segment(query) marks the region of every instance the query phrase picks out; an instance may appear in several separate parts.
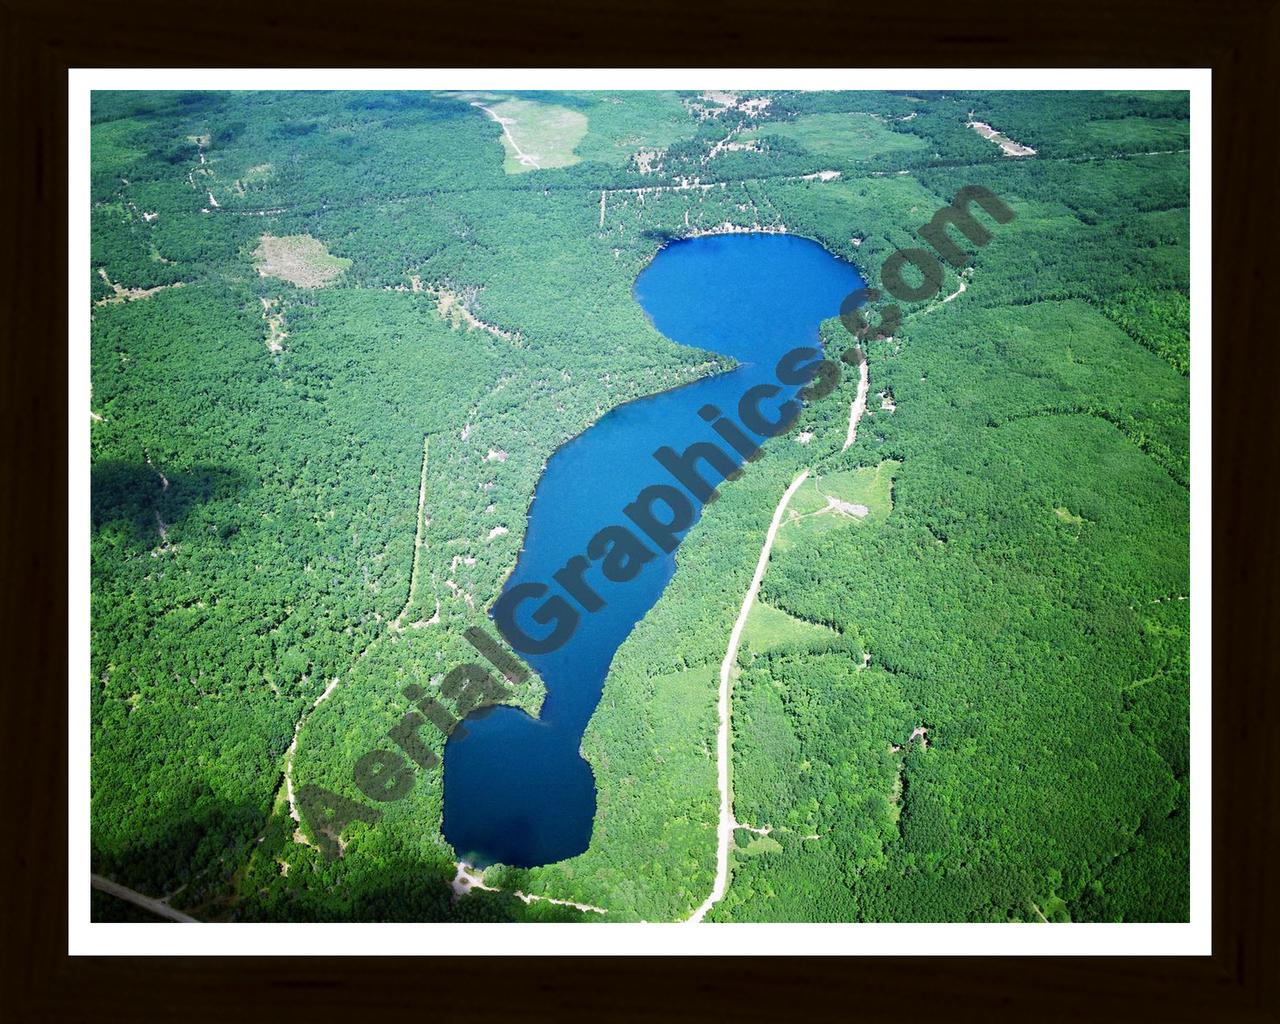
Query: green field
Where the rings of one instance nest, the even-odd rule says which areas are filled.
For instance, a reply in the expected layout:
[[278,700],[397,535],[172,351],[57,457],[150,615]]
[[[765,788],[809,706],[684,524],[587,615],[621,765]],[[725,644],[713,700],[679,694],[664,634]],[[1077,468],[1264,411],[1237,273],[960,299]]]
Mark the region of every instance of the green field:
[[891,459],[876,466],[845,470],[809,478],[793,498],[776,540],[776,550],[784,552],[791,548],[811,545],[827,532],[847,528],[873,529],[887,518],[892,510],[892,489],[894,476],[901,464]]
[[859,161],[886,154],[912,153],[926,148],[926,140],[914,135],[894,131],[882,116],[856,112],[845,113],[809,114],[788,122],[772,122],[742,134],[743,139],[776,137],[794,141],[820,159],[831,159],[841,163]]
[[509,175],[545,168],[567,167],[579,161],[574,149],[587,132],[587,118],[581,113],[557,105],[521,99],[508,99],[482,107],[503,127],[501,140],[505,153],[503,168]]
[[809,640],[824,643],[829,642],[835,634],[834,630],[806,622],[757,600],[751,609],[744,633],[744,640],[749,650],[755,652],[765,652],[772,649]]

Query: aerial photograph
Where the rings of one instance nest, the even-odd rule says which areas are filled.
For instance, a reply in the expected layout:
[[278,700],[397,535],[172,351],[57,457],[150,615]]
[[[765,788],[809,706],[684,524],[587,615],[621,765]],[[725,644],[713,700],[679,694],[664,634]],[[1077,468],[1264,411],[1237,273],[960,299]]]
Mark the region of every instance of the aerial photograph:
[[88,709],[90,910],[92,922],[353,923],[1178,923],[1190,921],[1191,120],[1189,91],[426,90],[408,91],[93,91],[90,104],[87,295],[75,298],[89,322],[89,469],[89,677],[71,680]]

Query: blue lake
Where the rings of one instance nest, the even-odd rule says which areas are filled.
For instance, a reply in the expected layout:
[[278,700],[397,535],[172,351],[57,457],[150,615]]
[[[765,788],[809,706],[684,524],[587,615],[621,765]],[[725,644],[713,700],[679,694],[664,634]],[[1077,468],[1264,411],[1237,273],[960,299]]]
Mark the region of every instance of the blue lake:
[[[755,384],[778,384],[775,367],[780,357],[796,347],[818,345],[818,323],[837,314],[843,298],[864,284],[855,269],[814,242],[789,235],[736,234],[680,241],[663,248],[636,281],[635,296],[658,330],[674,341],[734,357],[742,364],[731,371],[619,407],[553,454],[537,487],[522,552],[503,594],[523,583],[546,583],[547,597],[523,602],[515,622],[532,637],[546,637],[554,624],[537,624],[531,616],[548,596],[565,593],[553,576],[603,527],[622,524],[656,550],[622,511],[646,486],[675,482],[651,454],[664,444],[680,452],[697,441],[710,441],[735,454],[698,413],[710,402],[737,424],[739,399]],[[525,867],[557,862],[584,852],[590,841],[596,805],[594,775],[580,755],[581,737],[598,703],[613,654],[657,600],[674,572],[676,553],[659,552],[630,581],[610,582],[595,563],[583,578],[606,604],[590,613],[566,597],[581,618],[570,639],[556,651],[526,656],[546,684],[547,696],[538,720],[510,706],[473,713],[448,741],[444,753],[444,834],[460,857],[474,864],[502,863]],[[799,389],[789,385],[759,407],[769,417]]]

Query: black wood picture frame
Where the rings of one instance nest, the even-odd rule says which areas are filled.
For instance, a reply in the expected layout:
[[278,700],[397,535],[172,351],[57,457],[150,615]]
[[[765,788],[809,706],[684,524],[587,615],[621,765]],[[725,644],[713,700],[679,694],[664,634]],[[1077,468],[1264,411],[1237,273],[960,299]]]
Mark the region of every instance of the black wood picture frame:
[[[1278,773],[1276,553],[1276,331],[1262,307],[1276,293],[1267,259],[1275,256],[1280,3],[1237,0],[1198,2],[951,5],[935,2],[860,9],[826,0],[797,7],[750,2],[730,7],[660,2],[608,10],[576,0],[449,7],[404,3],[279,5],[232,0],[211,10],[151,2],[117,5],[5,0],[0,5],[4,159],[0,161],[4,217],[2,440],[5,456],[3,578],[6,667],[0,721],[6,815],[0,881],[6,947],[0,1013],[15,1021],[263,1018],[303,1014],[364,1019],[399,1013],[429,1019],[744,1019],[918,1015],[942,1019],[1139,1020],[1280,1020],[1280,946],[1277,942]],[[1213,954],[1207,957],[1015,958],[754,958],[630,959],[289,957],[101,958],[67,956],[67,345],[67,70],[76,67],[498,67],[502,66],[837,67],[854,64],[886,67],[1211,67],[1213,71],[1214,620],[1213,637]]]

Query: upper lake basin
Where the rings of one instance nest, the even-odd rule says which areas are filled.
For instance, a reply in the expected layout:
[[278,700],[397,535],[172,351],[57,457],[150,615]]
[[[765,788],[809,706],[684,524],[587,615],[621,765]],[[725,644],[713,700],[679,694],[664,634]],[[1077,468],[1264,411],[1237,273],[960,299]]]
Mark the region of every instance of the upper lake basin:
[[[617,407],[552,455],[536,488],[523,547],[503,593],[522,583],[546,583],[549,595],[564,593],[552,576],[603,527],[624,524],[653,551],[654,547],[622,512],[647,485],[675,483],[651,453],[665,445],[681,452],[697,441],[712,441],[740,461],[698,412],[712,403],[737,422],[738,401],[754,384],[778,384],[774,369],[779,358],[797,346],[819,346],[819,323],[838,314],[844,297],[865,283],[854,268],[811,240],[784,234],[726,234],[673,242],[662,249],[636,280],[635,297],[660,332],[676,342],[733,357],[741,364],[732,370]],[[653,607],[675,571],[676,555],[659,552],[631,581],[610,583],[594,564],[584,577],[606,604],[594,613],[576,609],[582,618],[569,640],[554,652],[525,658],[546,684],[546,698],[537,720],[513,706],[481,709],[450,736],[444,751],[443,833],[462,860],[478,865],[497,863],[527,867],[557,862],[584,852],[590,841],[596,806],[594,777],[580,754],[581,737],[599,701],[612,657],[637,622]],[[531,621],[543,599],[524,602],[518,622],[531,636],[544,637],[549,628]],[[788,387],[761,407],[767,416],[799,389]]]

